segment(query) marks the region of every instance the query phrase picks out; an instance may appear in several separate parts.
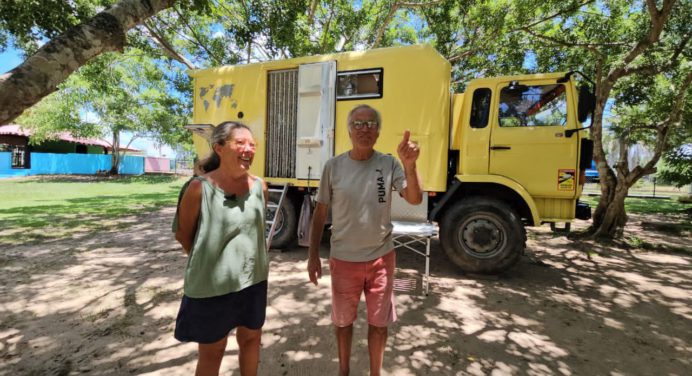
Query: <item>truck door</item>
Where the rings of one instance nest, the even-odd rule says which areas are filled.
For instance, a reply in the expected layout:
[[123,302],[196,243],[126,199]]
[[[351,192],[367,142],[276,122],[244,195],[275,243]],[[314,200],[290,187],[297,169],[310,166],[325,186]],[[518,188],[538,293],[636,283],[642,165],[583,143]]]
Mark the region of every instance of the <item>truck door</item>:
[[491,131],[489,173],[504,176],[519,182],[533,197],[574,198],[577,192],[578,166],[578,136],[566,137],[564,131],[577,123],[574,110],[568,111],[568,106],[575,102],[564,84],[530,82],[514,83],[501,83],[498,88],[499,95],[495,99],[497,104]]
[[296,179],[319,179],[325,162],[334,155],[334,125],[336,62],[331,60],[326,62],[300,65],[298,73],[297,135],[296,144]]

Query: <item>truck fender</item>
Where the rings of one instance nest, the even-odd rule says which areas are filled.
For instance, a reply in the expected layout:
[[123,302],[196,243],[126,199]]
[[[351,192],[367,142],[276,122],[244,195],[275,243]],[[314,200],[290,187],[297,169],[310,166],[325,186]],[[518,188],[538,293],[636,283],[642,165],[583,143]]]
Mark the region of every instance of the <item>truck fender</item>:
[[434,208],[430,211],[429,220],[436,220],[439,213],[447,204],[450,199],[454,196],[456,191],[465,183],[486,183],[495,184],[507,187],[519,195],[524,201],[529,209],[534,225],[541,224],[538,210],[532,197],[521,184],[509,178],[497,175],[455,175],[455,179],[450,186],[450,187]]

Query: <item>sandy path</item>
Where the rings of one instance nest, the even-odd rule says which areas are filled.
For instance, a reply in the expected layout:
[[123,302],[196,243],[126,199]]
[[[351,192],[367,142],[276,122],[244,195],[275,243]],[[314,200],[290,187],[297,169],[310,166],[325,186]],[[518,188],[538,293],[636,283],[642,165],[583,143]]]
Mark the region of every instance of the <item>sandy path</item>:
[[[541,228],[530,233],[529,255],[504,276],[483,278],[460,275],[435,244],[431,266],[433,276],[430,296],[421,295],[420,276],[424,259],[408,251],[399,251],[397,285],[399,321],[391,328],[384,368],[387,375],[571,374],[576,375],[684,375],[692,370],[692,253],[666,254],[650,252],[612,250],[587,243],[574,244]],[[0,252],[0,375],[190,375],[194,369],[196,344],[181,344],[171,337],[181,291],[185,258],[168,232],[172,208],[143,217],[127,232],[105,233],[12,248]],[[272,252],[268,316],[262,340],[260,375],[335,375],[337,367],[335,343],[329,319],[329,278],[322,278],[319,288],[306,283],[304,248],[282,253]],[[352,366],[354,376],[367,374],[366,324],[361,314],[355,326]],[[237,375],[237,346],[231,340],[222,368],[223,374]]]

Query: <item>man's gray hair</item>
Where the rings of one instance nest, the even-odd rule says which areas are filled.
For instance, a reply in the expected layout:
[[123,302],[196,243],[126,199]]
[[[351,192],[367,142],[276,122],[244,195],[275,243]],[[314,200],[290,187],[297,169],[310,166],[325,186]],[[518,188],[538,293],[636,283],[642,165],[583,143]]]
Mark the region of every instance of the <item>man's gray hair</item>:
[[377,130],[378,129],[379,130],[381,126],[381,116],[379,112],[374,108],[366,104],[360,104],[353,108],[349,113],[347,119],[347,124],[349,129],[351,129],[352,120],[353,114],[357,111],[362,109],[366,109],[372,111],[375,115],[376,120],[378,124]]

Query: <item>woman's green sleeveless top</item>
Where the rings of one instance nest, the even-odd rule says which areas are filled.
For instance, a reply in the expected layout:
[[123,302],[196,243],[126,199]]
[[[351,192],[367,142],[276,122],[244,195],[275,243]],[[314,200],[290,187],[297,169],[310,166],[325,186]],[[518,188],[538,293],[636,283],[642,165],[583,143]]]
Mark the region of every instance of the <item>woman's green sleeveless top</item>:
[[186,268],[184,286],[184,295],[194,298],[202,298],[222,295],[232,292],[236,292],[268,279],[268,261],[265,236],[265,205],[262,182],[258,177],[245,195],[237,196],[229,196],[221,189],[213,185],[204,178],[198,177],[203,187],[198,227]]

